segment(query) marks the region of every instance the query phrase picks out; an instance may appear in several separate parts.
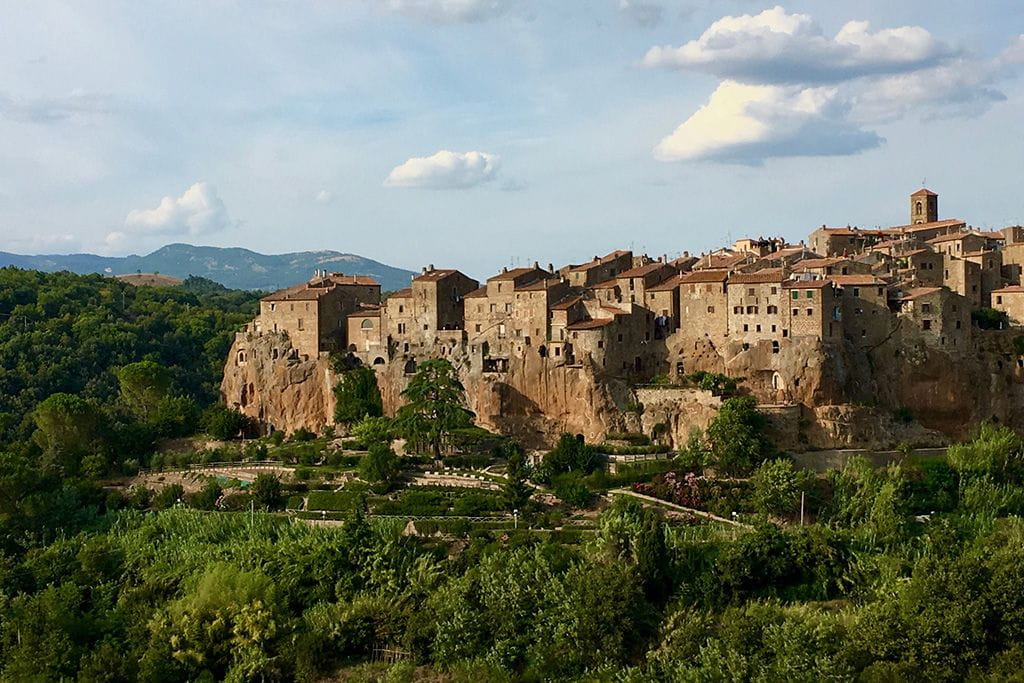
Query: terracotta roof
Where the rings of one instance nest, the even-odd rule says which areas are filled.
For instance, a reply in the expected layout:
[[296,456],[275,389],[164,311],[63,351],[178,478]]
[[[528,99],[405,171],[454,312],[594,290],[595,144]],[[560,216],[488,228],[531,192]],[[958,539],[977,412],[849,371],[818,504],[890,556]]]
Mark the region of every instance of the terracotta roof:
[[974,230],[972,233],[987,239],[992,239],[1001,241],[1005,241],[1005,236],[999,231],[990,231]]
[[1024,285],[1011,285],[999,289],[993,290],[993,293],[1024,293]]
[[855,236],[861,234],[859,231],[849,227],[826,227],[824,226],[814,231],[825,230],[827,234],[838,236]]
[[792,280],[784,282],[782,286],[785,289],[820,289],[832,286],[832,280],[828,278],[824,279],[800,280]]
[[831,276],[828,278],[840,286],[881,286],[887,283],[875,276],[868,274],[854,274],[852,275],[839,275]]
[[926,188],[922,188],[911,194],[911,197],[924,196],[937,196],[937,193],[933,192]]
[[906,294],[899,301],[908,301],[916,299],[920,297],[930,295],[941,291],[943,289],[939,287],[933,287],[929,288],[915,288],[908,290]]
[[983,257],[987,255],[1001,253],[997,251],[989,249],[990,250],[983,249],[975,251],[965,252],[961,255],[964,257]]
[[280,290],[262,298],[262,301],[290,301],[301,300],[306,301],[317,300],[338,286],[360,285],[379,286],[378,282],[372,278],[358,275],[350,276],[339,274],[332,274],[306,283],[302,283],[291,287]]
[[613,279],[609,279],[602,282],[591,285],[591,289],[607,289],[614,288],[618,286],[617,280]]
[[544,291],[561,284],[561,280],[558,278],[552,278],[541,278],[516,287],[516,291]]
[[923,253],[926,254],[933,254],[938,256],[938,254],[928,249],[922,248],[910,251],[903,254],[900,256],[906,257],[915,256]]
[[776,283],[783,282],[787,276],[783,269],[765,269],[751,273],[741,273],[732,275],[729,279],[729,284],[745,284],[768,283]]
[[601,306],[600,309],[607,312],[611,313],[615,317],[629,315],[629,312],[623,310],[616,307],[608,306]]
[[765,255],[764,258],[769,259],[773,257],[782,257],[789,256],[794,254],[806,252],[810,258],[819,256],[806,247],[801,245],[802,246],[797,246],[787,247]]
[[404,288],[394,292],[389,296],[389,299],[394,298],[412,298],[413,293],[411,288]]
[[676,275],[666,279],[659,283],[647,288],[647,292],[668,291],[673,290],[683,282],[683,275]]
[[681,269],[687,269],[700,260],[696,257],[690,256],[684,256],[675,259],[669,262],[669,265]]
[[706,269],[692,272],[681,275],[679,279],[679,284],[684,284],[724,282],[728,279],[728,272],[720,269]]
[[894,226],[890,229],[903,232],[907,232],[911,233],[921,231],[938,228],[946,227],[965,226],[966,222],[960,219],[945,219],[938,221],[915,224],[910,224],[898,226]]
[[649,264],[629,269],[620,273],[615,277],[620,278],[626,278],[641,277],[661,269],[667,268],[666,264],[659,262],[654,262]]
[[751,258],[751,254],[744,253],[738,254],[710,254],[701,258],[695,266],[695,268],[702,269],[727,268],[742,263]]
[[513,280],[525,275],[532,273],[537,273],[539,277],[543,275],[550,275],[549,273],[538,268],[530,267],[522,267],[508,270],[491,277],[486,281],[502,281]]
[[575,295],[573,296],[569,296],[550,306],[551,310],[566,310],[570,308],[574,305],[583,300],[583,296]]
[[487,290],[486,285],[470,292],[465,295],[464,294],[464,298],[485,298],[487,295]]
[[567,325],[567,329],[572,330],[586,330],[597,329],[613,322],[613,319],[587,319]]
[[602,257],[596,258],[588,262],[581,264],[573,265],[569,267],[570,272],[586,271],[598,266],[605,264],[631,252],[624,250],[616,250]]
[[832,257],[828,258],[809,258],[798,261],[790,266],[795,270],[802,270],[816,268],[822,268],[840,263],[849,261],[849,259],[842,257]]
[[412,281],[437,281],[459,272],[454,269],[434,269],[414,277]]
[[973,234],[969,232],[956,232],[954,233],[950,233],[927,240],[928,244],[933,244],[959,240],[971,235]]

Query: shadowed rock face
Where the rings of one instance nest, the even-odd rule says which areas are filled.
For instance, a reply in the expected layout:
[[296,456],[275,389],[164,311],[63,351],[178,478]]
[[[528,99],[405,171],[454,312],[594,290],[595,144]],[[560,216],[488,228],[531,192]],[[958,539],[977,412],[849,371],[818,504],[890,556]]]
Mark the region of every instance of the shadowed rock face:
[[[741,380],[741,390],[755,396],[772,418],[780,447],[789,450],[841,448],[892,448],[901,443],[933,447],[967,435],[980,421],[993,419],[1024,429],[1024,371],[1013,348],[1013,332],[977,332],[972,349],[953,352],[927,345],[914,330],[903,330],[873,349],[863,349],[848,341],[827,345],[813,339],[784,340],[776,354],[769,342],[744,348],[737,343],[716,346],[707,340],[685,341],[666,349],[665,366],[674,372],[680,361],[686,374],[699,370],[725,373]],[[632,389],[627,383],[592,366],[586,358],[577,366],[559,365],[534,353],[510,358],[507,372],[483,372],[480,362],[456,346],[444,356],[454,363],[466,388],[467,402],[481,426],[517,437],[529,447],[541,448],[554,442],[562,431],[585,435],[588,441],[600,441],[608,431],[658,432],[666,442],[682,446],[693,427],[704,429],[716,413],[721,400],[697,389]],[[290,345],[285,334],[237,338],[225,369],[222,391],[226,403],[267,424],[289,432],[301,427],[319,431],[332,422],[334,376],[327,357],[307,361],[287,360]],[[408,382],[404,361],[375,366],[386,414],[393,414],[402,403],[401,394]],[[236,362],[241,349],[247,353],[244,363]]]

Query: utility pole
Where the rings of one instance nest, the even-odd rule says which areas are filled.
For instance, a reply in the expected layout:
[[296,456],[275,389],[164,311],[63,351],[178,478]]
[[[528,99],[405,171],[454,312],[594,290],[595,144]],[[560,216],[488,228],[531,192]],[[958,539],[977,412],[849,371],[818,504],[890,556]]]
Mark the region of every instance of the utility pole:
[[805,492],[802,491],[801,494],[800,517],[800,525],[802,526],[804,525],[805,503]]

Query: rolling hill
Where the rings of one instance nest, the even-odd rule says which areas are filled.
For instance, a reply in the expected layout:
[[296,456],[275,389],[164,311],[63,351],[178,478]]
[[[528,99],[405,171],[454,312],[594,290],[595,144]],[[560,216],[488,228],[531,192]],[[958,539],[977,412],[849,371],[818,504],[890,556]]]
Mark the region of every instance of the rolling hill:
[[92,273],[119,275],[138,273],[157,273],[183,279],[191,275],[204,277],[234,289],[275,290],[308,280],[316,269],[375,277],[385,291],[396,290],[407,286],[414,273],[356,255],[327,250],[268,255],[241,248],[227,248],[172,244],[143,256],[108,257],[90,254],[46,255],[20,255],[0,251],[0,266],[13,266],[50,272],[65,270],[81,274]]

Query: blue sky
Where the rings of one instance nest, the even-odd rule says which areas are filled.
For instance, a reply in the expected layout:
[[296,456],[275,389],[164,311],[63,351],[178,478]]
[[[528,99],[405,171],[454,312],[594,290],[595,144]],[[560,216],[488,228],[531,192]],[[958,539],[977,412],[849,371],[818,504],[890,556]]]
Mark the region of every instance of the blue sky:
[[905,221],[907,195],[923,181],[940,195],[940,212],[990,229],[1024,221],[1024,194],[1019,190],[1024,156],[1024,6],[1017,0],[978,2],[790,2],[779,6],[740,0],[343,0],[317,2],[184,0],[175,3],[37,0],[0,6],[0,249],[21,252],[144,253],[174,240],[275,252],[325,248],[354,252],[399,266],[452,265],[483,277],[510,263],[571,263],[624,246],[656,255],[705,250],[745,235],[773,234],[801,240],[817,225],[887,225]]

